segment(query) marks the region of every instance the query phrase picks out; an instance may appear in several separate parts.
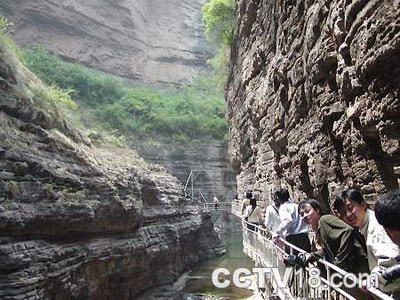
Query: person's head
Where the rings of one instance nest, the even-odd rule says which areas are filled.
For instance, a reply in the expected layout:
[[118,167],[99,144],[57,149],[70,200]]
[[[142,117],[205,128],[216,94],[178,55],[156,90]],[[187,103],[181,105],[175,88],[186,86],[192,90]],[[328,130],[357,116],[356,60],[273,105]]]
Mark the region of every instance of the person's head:
[[342,192],[341,194],[337,195],[333,203],[333,210],[335,210],[340,218],[350,225],[358,228],[362,226],[366,212],[368,206],[363,197],[360,191],[353,189],[349,189]]
[[280,196],[281,202],[283,203],[289,200],[290,197],[289,192],[287,189],[281,189],[279,194]]
[[320,204],[317,200],[311,199],[307,199],[309,200],[304,200],[299,203],[298,208],[299,214],[306,224],[310,225],[313,229],[317,229],[318,225],[318,222],[321,216],[324,214]]
[[272,194],[272,199],[274,203],[275,206],[279,207],[281,203],[280,196],[280,192],[281,191],[277,190]]
[[253,195],[251,191],[247,191],[246,194],[246,198],[248,199],[252,199],[253,197]]
[[375,215],[378,221],[384,228],[388,235],[394,243],[400,246],[400,224],[399,220],[400,212],[400,189],[398,189],[385,194],[376,202],[375,207]]

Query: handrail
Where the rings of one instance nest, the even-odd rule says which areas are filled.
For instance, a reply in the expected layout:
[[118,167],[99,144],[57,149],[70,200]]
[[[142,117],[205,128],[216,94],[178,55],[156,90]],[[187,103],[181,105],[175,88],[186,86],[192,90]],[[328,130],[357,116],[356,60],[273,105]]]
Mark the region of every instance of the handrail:
[[[302,285],[312,276],[311,271],[317,264],[310,264],[305,268],[297,270],[295,274],[292,274],[291,284],[283,288],[279,288],[275,291],[281,299],[286,296],[291,299],[295,299],[299,297],[306,297],[317,298],[323,300],[358,300],[351,293],[361,293],[366,291],[359,288],[359,280],[355,281],[356,287],[353,289],[343,289],[329,280],[332,274],[338,273],[343,276],[348,276],[352,274],[342,269],[323,259],[319,259],[317,262],[325,266],[327,277],[320,276],[319,279],[324,284],[316,288],[308,285],[305,291],[297,288],[299,284]],[[283,259],[288,255],[285,250],[270,239],[265,236],[271,235],[271,232],[261,226],[253,224],[242,219],[243,235],[244,233],[243,241],[244,251],[258,262],[265,267],[276,267],[283,272],[286,268]],[[378,299],[385,300],[395,300],[392,297],[373,287],[367,286],[366,290]],[[296,251],[302,253],[306,252],[283,239],[279,238],[276,240],[284,247],[290,248],[290,253]]]
[[203,203],[204,207],[204,211],[215,210],[220,211],[222,210],[227,211],[231,211],[231,207],[232,203],[230,202],[219,202],[217,206],[216,205],[214,202],[205,202]]

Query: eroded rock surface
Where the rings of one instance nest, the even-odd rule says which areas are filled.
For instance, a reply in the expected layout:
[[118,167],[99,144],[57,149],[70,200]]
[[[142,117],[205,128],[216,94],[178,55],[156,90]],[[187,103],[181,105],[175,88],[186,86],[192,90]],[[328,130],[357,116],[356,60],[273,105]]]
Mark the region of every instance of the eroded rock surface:
[[[220,202],[230,202],[235,197],[236,185],[235,173],[230,164],[228,154],[228,146],[227,142],[209,141],[187,144],[166,144],[146,142],[134,145],[143,158],[147,161],[161,165],[167,168],[169,172],[178,178],[183,185],[187,183],[190,171],[194,171],[193,190],[196,197],[201,197],[199,194],[200,191],[207,201],[212,202],[213,195],[217,196]],[[187,193],[192,193],[191,180],[189,180]]]
[[0,44],[0,299],[131,299],[148,288],[173,281],[183,272],[202,260],[224,252],[221,242],[215,231],[209,214],[204,214],[197,203],[184,198],[181,184],[163,168],[146,164],[133,150],[95,145],[63,119],[52,104],[33,96],[28,99],[24,90],[28,82],[36,82],[36,78],[21,66],[10,62],[13,57],[6,52],[4,45]]
[[52,52],[68,60],[80,62],[92,68],[101,70],[130,79],[160,84],[172,84],[179,85],[188,83],[193,76],[206,68],[206,60],[212,55],[204,37],[201,18],[201,8],[205,0],[166,1],[162,0],[128,0],[124,1],[106,0],[69,0],[65,1],[51,0],[13,0],[0,4],[0,10],[15,24],[13,37],[19,45],[42,44]]
[[237,4],[237,24],[227,95],[231,133],[230,151],[232,163],[239,172],[238,186],[241,191],[251,188],[259,188],[267,190],[273,185],[283,185],[289,188],[296,199],[311,197],[326,201],[335,194],[335,190],[346,187],[358,187],[363,191],[369,201],[373,201],[377,195],[399,186],[400,170],[400,103],[399,99],[400,69],[400,2],[386,0],[308,1],[292,0],[239,0]]

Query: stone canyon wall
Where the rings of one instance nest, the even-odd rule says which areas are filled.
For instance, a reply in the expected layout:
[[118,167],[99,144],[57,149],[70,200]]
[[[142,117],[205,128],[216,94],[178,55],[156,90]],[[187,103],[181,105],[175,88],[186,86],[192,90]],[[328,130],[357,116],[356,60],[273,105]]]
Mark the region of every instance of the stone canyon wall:
[[187,0],[183,1],[173,0],[84,0],[14,0],[0,2],[0,15],[4,15],[14,23],[14,40],[20,45],[41,44],[51,51],[67,60],[80,62],[90,67],[140,82],[181,85],[190,82],[191,78],[206,67],[206,61],[211,55],[211,51],[204,38],[201,16],[201,8],[206,0]]
[[[165,144],[146,142],[145,141],[133,146],[145,160],[154,163],[164,166],[172,174],[177,177],[182,184],[185,185],[192,170],[194,171],[193,189],[195,197],[199,197],[200,191],[207,201],[212,202],[213,195],[217,196],[220,202],[231,201],[234,199],[236,191],[236,174],[230,164],[228,156],[228,146],[226,142],[211,141],[187,144]],[[192,190],[191,185],[191,181],[189,181],[187,192],[191,194]]]
[[338,189],[349,187],[360,188],[368,200],[373,202],[380,193],[399,187],[400,171],[400,0],[239,0],[237,4],[237,25],[232,50],[230,75],[226,95],[228,104],[231,137],[230,146],[231,162],[238,172],[238,188],[240,192],[254,187],[267,191],[277,186],[287,186],[297,200],[311,196],[327,203]]
[[200,261],[225,252],[221,242],[215,231],[209,214],[203,213],[199,204],[184,197],[181,184],[162,167],[147,164],[132,150],[104,145],[95,145],[67,122],[53,104],[29,92],[28,84],[39,84],[38,79],[21,65],[17,61],[4,44],[0,43],[0,299],[55,299],[59,300],[76,299],[133,299],[150,287],[168,283],[178,278],[181,273],[191,268]]

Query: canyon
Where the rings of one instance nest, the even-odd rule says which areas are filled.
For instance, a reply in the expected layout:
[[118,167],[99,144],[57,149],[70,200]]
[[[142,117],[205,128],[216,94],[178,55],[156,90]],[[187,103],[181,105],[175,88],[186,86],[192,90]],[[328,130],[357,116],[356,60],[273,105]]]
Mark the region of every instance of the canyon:
[[95,144],[66,120],[54,104],[30,91],[33,85],[41,84],[37,77],[23,66],[5,44],[0,43],[0,285],[0,299],[132,299],[154,286],[171,283],[183,273],[202,261],[223,254],[225,250],[220,238],[215,229],[209,213],[203,211],[199,202],[185,197],[182,184],[162,167],[147,163],[132,149],[106,144]]

